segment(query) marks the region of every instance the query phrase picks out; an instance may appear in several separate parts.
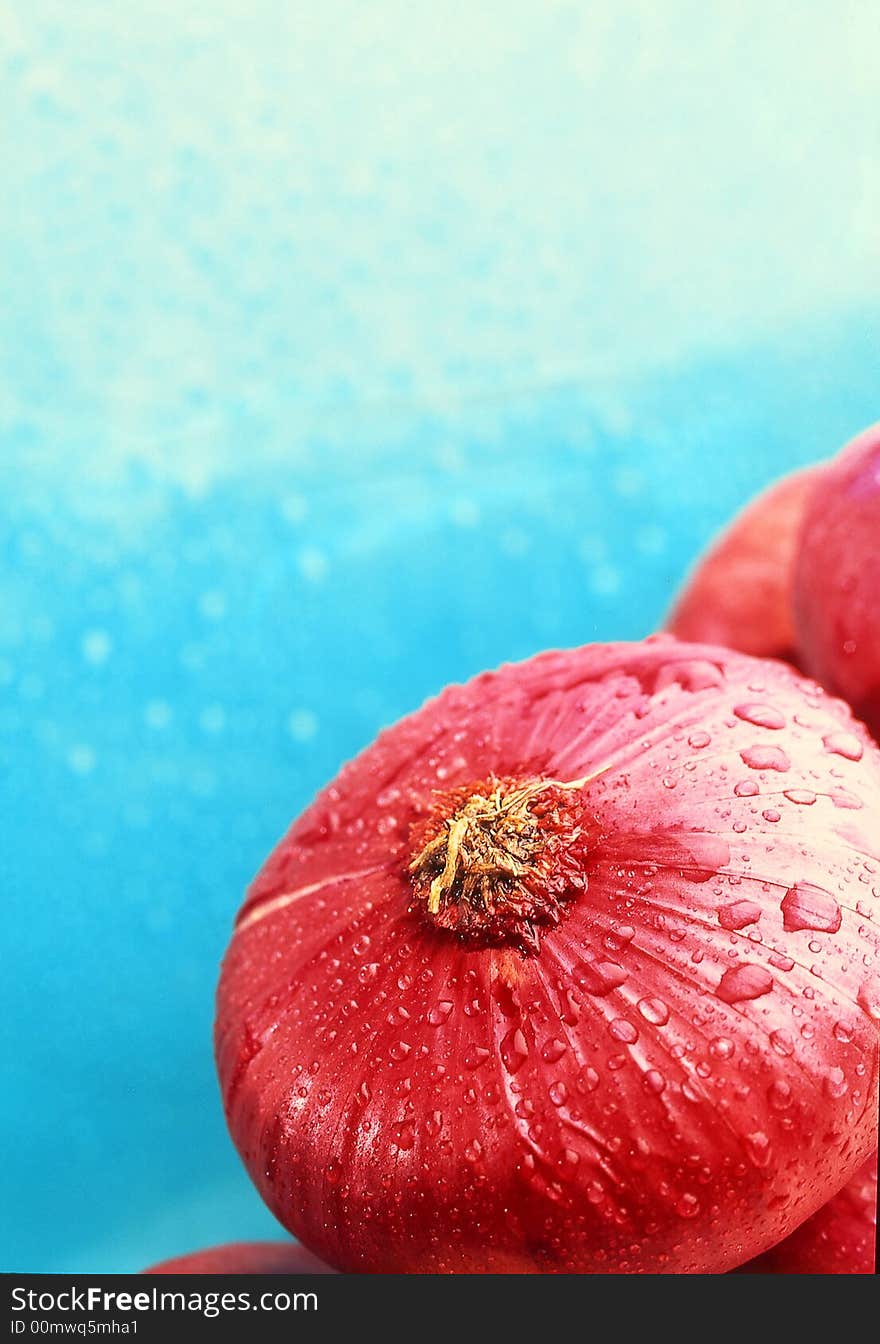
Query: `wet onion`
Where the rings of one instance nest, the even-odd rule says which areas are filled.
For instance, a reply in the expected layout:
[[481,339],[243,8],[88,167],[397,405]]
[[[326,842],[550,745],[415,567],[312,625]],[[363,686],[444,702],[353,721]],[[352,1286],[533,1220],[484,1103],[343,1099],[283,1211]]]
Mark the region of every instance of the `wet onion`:
[[341,1269],[394,1272],[724,1272],[770,1247],[810,1216],[853,1174],[875,1145],[879,1002],[876,959],[880,897],[880,754],[846,708],[783,665],[659,636],[646,642],[546,654],[454,687],[385,733],[326,788],[279,845],[249,891],[224,963],[218,994],[216,1052],[229,1129],[254,1180],[276,1217],[320,1256]]
[[744,1273],[827,1274],[870,1274],[875,1273],[878,1169],[876,1151],[845,1187],[791,1235],[769,1251],[741,1268]]

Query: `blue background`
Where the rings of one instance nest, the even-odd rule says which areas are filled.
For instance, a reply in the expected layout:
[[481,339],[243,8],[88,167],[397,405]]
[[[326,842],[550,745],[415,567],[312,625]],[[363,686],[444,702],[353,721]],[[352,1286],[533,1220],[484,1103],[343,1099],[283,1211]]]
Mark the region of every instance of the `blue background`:
[[285,825],[347,756],[445,682],[549,645],[645,634],[660,621],[676,582],[718,524],[770,477],[827,454],[876,415],[880,257],[880,107],[871,6],[668,3],[313,3],[46,0],[6,5],[0,35],[3,118],[0,302],[0,746],[4,959],[0,1003],[4,1047],[3,1268],[123,1270],[202,1244],[279,1232],[243,1175],[225,1132],[210,1056],[216,971],[242,890]]

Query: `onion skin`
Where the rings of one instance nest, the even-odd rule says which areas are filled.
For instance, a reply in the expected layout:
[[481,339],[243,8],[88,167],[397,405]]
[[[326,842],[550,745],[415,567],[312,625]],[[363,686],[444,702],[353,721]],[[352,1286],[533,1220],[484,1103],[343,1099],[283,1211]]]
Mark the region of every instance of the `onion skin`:
[[876,1238],[878,1166],[876,1151],[848,1184],[816,1213],[780,1244],[745,1265],[737,1272],[779,1274],[874,1274],[876,1269]]
[[231,1243],[194,1252],[162,1262],[144,1271],[145,1274],[263,1274],[270,1275],[293,1274],[325,1274],[334,1272],[302,1246],[289,1243],[255,1242],[251,1243]]
[[681,639],[718,644],[757,656],[781,658],[798,664],[792,604],[793,569],[801,524],[822,468],[812,467],[787,476],[762,493],[740,513],[699,562],[666,622],[666,628]]
[[826,470],[822,489],[810,500],[805,515],[794,572],[794,619],[804,667],[834,693],[846,697],[857,715],[880,737],[880,425],[875,425],[854,440]]
[[[879,993],[876,972],[880,894],[880,754],[847,709],[784,665],[660,636],[646,641],[549,653],[452,688],[383,734],[323,791],[278,846],[248,892],[220,977],[215,1042],[222,1095],[233,1138],[263,1198],[283,1224],[331,1265],[354,1272],[726,1272],[781,1241],[848,1181],[876,1145]],[[466,944],[413,904],[413,840],[443,791],[494,777],[577,781],[587,829],[586,886],[529,956],[516,946]]]

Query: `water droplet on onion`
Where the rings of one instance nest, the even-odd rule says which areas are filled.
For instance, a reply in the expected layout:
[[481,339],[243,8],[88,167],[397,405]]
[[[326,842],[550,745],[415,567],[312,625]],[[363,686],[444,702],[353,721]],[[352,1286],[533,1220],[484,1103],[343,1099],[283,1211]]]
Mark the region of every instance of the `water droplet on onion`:
[[486,1048],[472,1043],[466,1048],[463,1058],[463,1062],[466,1069],[470,1070],[474,1070],[480,1067],[490,1058],[491,1054],[490,1050]]
[[718,921],[721,927],[730,931],[738,930],[758,922],[761,916],[761,907],[753,901],[741,900],[718,909]]
[[830,792],[829,796],[832,803],[836,808],[843,810],[860,810],[863,806],[861,799],[851,792],[844,789],[835,789]]
[[791,1105],[792,1095],[792,1089],[789,1083],[781,1079],[777,1079],[768,1087],[768,1100],[773,1110],[785,1110]]
[[518,1027],[508,1032],[502,1041],[500,1048],[501,1057],[505,1067],[510,1074],[515,1075],[525,1062],[528,1057],[528,1044],[523,1033]]
[[750,963],[746,963],[739,966],[730,968],[724,972],[716,991],[717,998],[729,1004],[756,999],[770,992],[773,987],[773,980],[766,968]]
[[735,706],[733,712],[736,717],[755,726],[766,728],[772,730],[779,730],[785,727],[785,716],[773,706],[756,702],[749,702]]
[[809,930],[833,933],[840,929],[842,916],[838,903],[829,892],[809,882],[799,882],[789,889],[781,903],[785,931],[791,932]]
[[431,1026],[438,1027],[447,1021],[453,1010],[454,1005],[453,1002],[444,1000],[436,1004],[428,1013],[428,1021]]
[[749,1157],[755,1166],[763,1168],[768,1165],[771,1153],[771,1147],[769,1137],[762,1131],[756,1131],[746,1136],[746,1146]]
[[696,1216],[700,1210],[700,1202],[696,1195],[690,1192],[685,1192],[677,1201],[675,1206],[678,1214],[684,1218],[691,1218]]
[[844,1071],[839,1067],[833,1067],[827,1073],[824,1080],[824,1089],[830,1098],[837,1099],[845,1095],[848,1090],[848,1084],[845,1077]]
[[627,972],[617,963],[606,961],[598,962],[580,962],[575,969],[575,979],[579,986],[594,997],[603,997],[624,983],[627,978]]
[[785,772],[789,770],[791,765],[790,759],[785,751],[781,747],[764,745],[756,745],[745,749],[740,753],[740,757],[747,766],[752,769]]
[[875,1022],[880,1022],[880,977],[871,977],[860,986],[857,996],[857,1002],[860,1008]]
[[823,744],[830,753],[838,755],[855,762],[861,760],[863,753],[863,745],[857,736],[850,733],[841,731],[832,733],[823,737]]
[[658,998],[647,997],[640,1000],[637,1005],[638,1011],[644,1019],[653,1025],[658,1026],[666,1025],[669,1020],[669,1010],[664,1001]]

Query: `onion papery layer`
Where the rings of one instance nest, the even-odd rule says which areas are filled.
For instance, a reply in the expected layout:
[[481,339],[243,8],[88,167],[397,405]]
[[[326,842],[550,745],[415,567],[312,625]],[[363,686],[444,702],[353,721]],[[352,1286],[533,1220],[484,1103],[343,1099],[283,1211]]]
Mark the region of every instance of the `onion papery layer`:
[[876,1267],[876,1243],[878,1172],[876,1151],[844,1188],[791,1235],[763,1255],[743,1266],[740,1272],[782,1274],[874,1274]]
[[[847,709],[785,666],[662,636],[647,641],[550,653],[454,687],[382,735],[339,775],[292,827],[250,889],[223,967],[218,994],[216,1053],[230,1131],[257,1186],[275,1215],[322,1258],[345,1270],[391,1272],[725,1272],[783,1239],[847,1181],[877,1143],[880,754]],[[584,862],[580,888],[531,949],[512,940],[475,945],[426,917],[411,867],[438,797],[489,779],[576,782]]]

